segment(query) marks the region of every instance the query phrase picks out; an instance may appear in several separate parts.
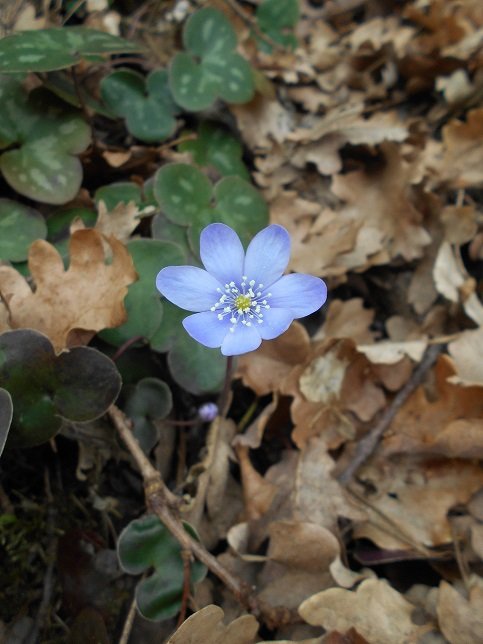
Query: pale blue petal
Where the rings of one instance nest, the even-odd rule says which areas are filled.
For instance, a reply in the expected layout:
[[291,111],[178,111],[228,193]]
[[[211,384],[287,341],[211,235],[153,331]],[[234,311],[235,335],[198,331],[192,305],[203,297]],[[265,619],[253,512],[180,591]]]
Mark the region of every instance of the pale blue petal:
[[253,326],[248,327],[239,323],[234,328],[234,332],[229,331],[225,337],[221,347],[222,354],[227,356],[243,354],[257,349],[260,345],[262,340],[257,328]]
[[287,231],[284,227],[277,225],[271,225],[258,233],[252,240],[247,249],[244,267],[244,274],[250,280],[255,279],[257,287],[260,282],[265,286],[268,286],[281,277],[288,264],[290,253],[290,237]]
[[276,308],[286,308],[291,310],[295,318],[304,317],[318,310],[325,302],[327,298],[327,288],[324,282],[320,279],[310,275],[296,273],[284,276],[275,283],[271,285],[268,290],[271,294],[271,298],[264,294],[270,306]]
[[230,323],[228,315],[224,320],[219,320],[216,313],[209,311],[199,313],[189,316],[183,320],[183,326],[192,338],[201,344],[210,348],[216,348],[221,346],[224,339],[229,330]]
[[217,289],[221,287],[220,283],[211,275],[203,269],[191,266],[171,266],[163,269],[158,273],[156,280],[156,285],[161,294],[173,303],[181,308],[194,312],[207,311],[216,303],[220,295]]
[[268,310],[263,310],[263,324],[257,324],[257,329],[264,340],[274,339],[286,331],[294,319],[294,314],[290,309],[276,308],[271,308]]
[[244,251],[241,241],[235,231],[227,225],[220,223],[209,224],[201,233],[200,242],[200,253],[201,259],[207,271],[220,281],[223,285],[232,281],[239,283],[243,273]]

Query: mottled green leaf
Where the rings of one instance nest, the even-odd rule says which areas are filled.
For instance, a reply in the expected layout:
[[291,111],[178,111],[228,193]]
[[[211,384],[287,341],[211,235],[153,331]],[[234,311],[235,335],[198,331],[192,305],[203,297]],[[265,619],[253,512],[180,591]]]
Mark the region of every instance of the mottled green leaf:
[[155,278],[161,268],[168,265],[179,265],[184,263],[183,251],[174,243],[148,239],[137,239],[129,242],[127,247],[132,257],[135,268],[139,276],[139,280],[130,286],[124,302],[128,317],[127,321],[119,327],[102,331],[100,335],[105,341],[118,346],[135,337],[140,336],[149,340],[155,333],[161,324],[163,312],[163,307],[158,293],[155,286]]
[[112,112],[126,119],[126,127],[132,135],[143,141],[150,142],[161,141],[172,135],[176,127],[176,121],[174,117],[178,109],[172,98],[169,88],[167,71],[160,69],[151,72],[146,79],[141,75],[131,70],[118,70],[103,79],[101,83],[101,94],[104,102]]
[[190,141],[186,141],[180,144],[179,149],[183,152],[187,151],[191,153],[196,164],[203,166],[211,166],[215,168],[221,176],[226,176],[237,175],[246,180],[249,180],[249,174],[242,160],[243,149],[240,142],[228,129],[217,123],[203,122],[199,127],[197,139]]
[[169,83],[175,101],[186,110],[198,111],[208,108],[219,97],[231,103],[243,103],[252,99],[254,92],[254,83],[251,68],[247,61],[235,51],[237,42],[235,32],[229,21],[221,11],[213,8],[204,8],[194,13],[188,20],[183,31],[183,42],[188,51],[176,54],[173,59],[169,71]]
[[26,260],[28,255],[28,249],[31,243],[37,239],[45,239],[47,231],[47,227],[43,217],[39,212],[20,203],[9,199],[0,199],[0,260],[9,260],[15,262],[20,262]]
[[136,44],[107,33],[79,26],[16,32],[0,40],[0,73],[31,72],[43,72],[61,69],[74,65],[81,61],[83,57],[94,55],[138,52],[141,48]]

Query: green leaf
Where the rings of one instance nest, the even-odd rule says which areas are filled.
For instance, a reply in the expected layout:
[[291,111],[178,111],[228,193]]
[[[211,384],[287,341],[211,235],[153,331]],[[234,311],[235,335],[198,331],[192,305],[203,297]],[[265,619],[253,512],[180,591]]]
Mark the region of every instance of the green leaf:
[[163,315],[161,323],[154,335],[150,339],[150,345],[152,350],[161,353],[169,351],[180,334],[184,333],[182,326],[182,321],[189,313],[173,304],[164,298],[162,299]]
[[171,96],[168,84],[168,72],[160,69],[151,72],[146,79],[141,75],[131,70],[118,70],[103,79],[101,83],[101,94],[104,102],[112,112],[126,119],[126,126],[131,134],[142,141],[151,142],[161,141],[172,135],[176,128],[176,121],[174,117],[178,109]]
[[185,109],[195,111],[206,109],[212,105],[218,97],[232,103],[243,103],[251,100],[254,94],[254,80],[249,63],[235,51],[237,41],[235,31],[228,20],[221,11],[213,8],[203,8],[192,15],[186,23],[183,33],[183,41],[188,52],[179,53],[174,56],[169,71],[169,81],[172,94],[176,102]]
[[79,26],[17,32],[12,34],[0,40],[0,73],[31,72],[43,72],[61,69],[77,64],[85,57],[95,55],[138,52],[142,49],[136,44],[107,33]]
[[54,244],[56,248],[64,260],[68,259],[69,254],[70,226],[75,219],[81,219],[86,227],[92,227],[96,224],[97,215],[95,212],[86,208],[70,208],[68,209],[61,209],[51,213],[47,219],[47,240]]
[[154,194],[164,213],[170,221],[177,224],[188,225],[209,206],[212,193],[212,187],[209,179],[196,168],[187,164],[177,163],[172,163],[164,166],[155,174]]
[[114,329],[106,329],[100,333],[100,337],[111,344],[118,346],[138,335],[149,340],[155,333],[161,324],[163,312],[163,306],[155,286],[155,277],[163,266],[184,264],[184,256],[182,250],[174,243],[148,239],[137,239],[129,242],[127,247],[132,257],[135,268],[139,276],[139,280],[128,288],[128,293],[124,302],[128,316],[127,322]]
[[118,205],[120,203],[128,204],[130,202],[134,202],[136,206],[141,207],[144,205],[142,191],[139,185],[133,182],[124,181],[120,182],[117,182],[98,188],[95,193],[94,198],[97,205],[102,200],[106,206],[108,213],[115,209]]
[[0,387],[5,388],[12,397],[14,409],[12,425],[8,441],[8,447],[29,447],[41,444],[54,436],[60,428],[63,418],[73,421],[90,421],[104,414],[117,397],[121,386],[121,379],[113,362],[94,348],[76,347],[57,356],[48,338],[42,334],[33,330],[23,329],[3,333],[0,337]]
[[47,232],[47,226],[41,214],[37,211],[13,200],[7,199],[0,199],[0,259],[16,262],[20,262],[26,260],[28,255],[28,249],[31,243],[37,239],[45,239]]
[[8,435],[13,415],[13,406],[10,394],[4,389],[0,389],[0,457],[3,452]]
[[226,176],[237,175],[246,180],[249,180],[249,174],[242,160],[243,149],[241,144],[237,138],[227,129],[219,124],[208,122],[203,122],[199,127],[197,139],[192,141],[186,141],[180,144],[179,150],[183,152],[190,152],[196,164],[203,166],[213,167],[218,171],[221,176]]
[[188,226],[188,238],[193,254],[198,257],[200,231],[207,225],[214,222],[225,223],[240,232],[242,241],[247,243],[255,233],[266,225],[268,218],[268,207],[259,192],[249,183],[238,177],[225,177],[212,187],[207,177],[196,168],[187,164],[168,164],[159,169],[154,178],[154,193],[163,212],[170,221]]
[[183,33],[183,43],[186,49],[190,50],[195,56],[202,57],[208,54],[219,55],[233,51],[237,45],[237,40],[235,32],[229,21],[221,11],[213,8],[204,8],[194,13],[187,21]]
[[[261,30],[274,41],[288,48],[295,49],[298,43],[293,33],[294,26],[296,26],[300,16],[299,4],[299,0],[263,0],[257,8],[255,16]],[[257,42],[260,49],[268,53],[272,53],[273,48],[269,43],[257,38]]]
[[173,346],[168,354],[168,364],[173,379],[183,388],[196,395],[215,392],[221,390],[224,380],[226,368],[226,359],[221,353],[219,349],[212,349],[204,347],[189,336],[184,329],[180,329]]
[[[154,568],[153,574],[139,583],[136,592],[136,600],[138,609],[145,618],[157,621],[168,619],[178,613],[181,605],[184,576],[184,567],[179,544],[155,515],[147,515],[128,524],[121,533],[117,546],[120,565],[127,573],[135,575],[142,573],[150,568]],[[191,583],[197,583],[203,579],[206,574],[206,567],[197,560],[190,565]],[[195,529],[185,522],[184,527],[187,533],[198,539]]]
[[[7,182],[19,193],[37,201],[54,204],[62,204],[74,198],[80,187],[82,179],[82,166],[76,155],[85,150],[90,141],[90,128],[77,112],[67,107],[49,92],[39,89],[32,92],[28,96],[21,90],[10,95],[4,91],[0,91],[0,110],[11,123],[10,139],[11,143],[18,143],[20,147],[4,152],[0,158],[0,168]],[[5,83],[5,77],[0,77],[0,90],[5,87],[9,88],[11,83]]]
[[128,394],[124,406],[124,410],[127,415],[133,422],[133,432],[140,444],[143,450],[147,453],[152,449],[159,439],[158,431],[152,421],[164,418],[168,415],[172,407],[172,397],[171,392],[166,383],[156,378],[149,377],[141,380],[133,387],[128,390]]

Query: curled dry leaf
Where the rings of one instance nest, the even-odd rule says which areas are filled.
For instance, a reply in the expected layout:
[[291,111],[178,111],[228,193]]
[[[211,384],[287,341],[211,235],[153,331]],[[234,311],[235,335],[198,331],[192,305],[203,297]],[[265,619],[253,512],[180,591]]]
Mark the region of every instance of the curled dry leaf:
[[451,585],[444,581],[440,584],[437,607],[437,614],[440,627],[447,640],[452,644],[459,644],[483,641],[483,580],[479,577],[474,576],[471,580],[467,599]]
[[456,375],[450,376],[449,381],[453,383],[469,386],[475,386],[483,387],[483,327],[475,330],[466,331],[461,334],[459,338],[449,344],[449,352],[453,359],[456,371]]
[[78,230],[71,236],[69,248],[70,256],[70,267],[65,270],[61,256],[55,248],[46,241],[38,240],[31,245],[29,252],[29,268],[36,287],[33,292],[26,280],[12,267],[0,266],[0,294],[9,309],[9,329],[30,328],[40,331],[49,337],[57,352],[75,344],[86,344],[97,331],[118,326],[126,320],[126,314],[123,302],[128,286],[137,279],[131,258],[125,247],[114,236],[107,240],[112,257],[107,259],[103,247],[103,236],[94,229]]
[[242,615],[227,625],[223,624],[224,612],[220,607],[213,605],[208,605],[190,616],[169,639],[167,644],[217,644],[254,644],[258,628],[257,620],[251,615]]
[[386,582],[378,579],[370,579],[362,582],[355,592],[344,589],[332,588],[321,592],[304,601],[299,608],[299,612],[302,618],[310,624],[322,626],[326,629],[344,632],[353,627],[372,644],[398,644],[416,641],[417,634],[422,629],[411,621],[411,616],[414,606]]
[[468,316],[479,325],[483,325],[483,306],[475,293],[476,287],[475,281],[468,275],[461,259],[448,242],[443,242],[438,253],[434,266],[433,275],[437,290],[449,300],[456,303],[460,302]]
[[101,200],[98,205],[98,217],[95,228],[102,234],[108,237],[113,236],[123,242],[127,242],[131,234],[139,224],[140,220],[140,211],[134,202],[125,203],[121,202],[111,211],[108,211],[104,201]]

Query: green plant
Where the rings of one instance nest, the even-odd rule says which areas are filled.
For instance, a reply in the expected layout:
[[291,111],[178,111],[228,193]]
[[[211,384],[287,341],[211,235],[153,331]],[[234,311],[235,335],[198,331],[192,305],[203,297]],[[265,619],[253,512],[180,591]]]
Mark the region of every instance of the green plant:
[[204,8],[194,13],[187,21],[183,31],[183,43],[187,51],[176,54],[172,61],[169,72],[169,82],[174,99],[183,108],[192,111],[198,111],[208,108],[219,98],[229,103],[245,103],[254,96],[254,84],[251,67],[247,61],[235,51],[237,43],[236,34],[230,23],[221,11],[211,8]]

